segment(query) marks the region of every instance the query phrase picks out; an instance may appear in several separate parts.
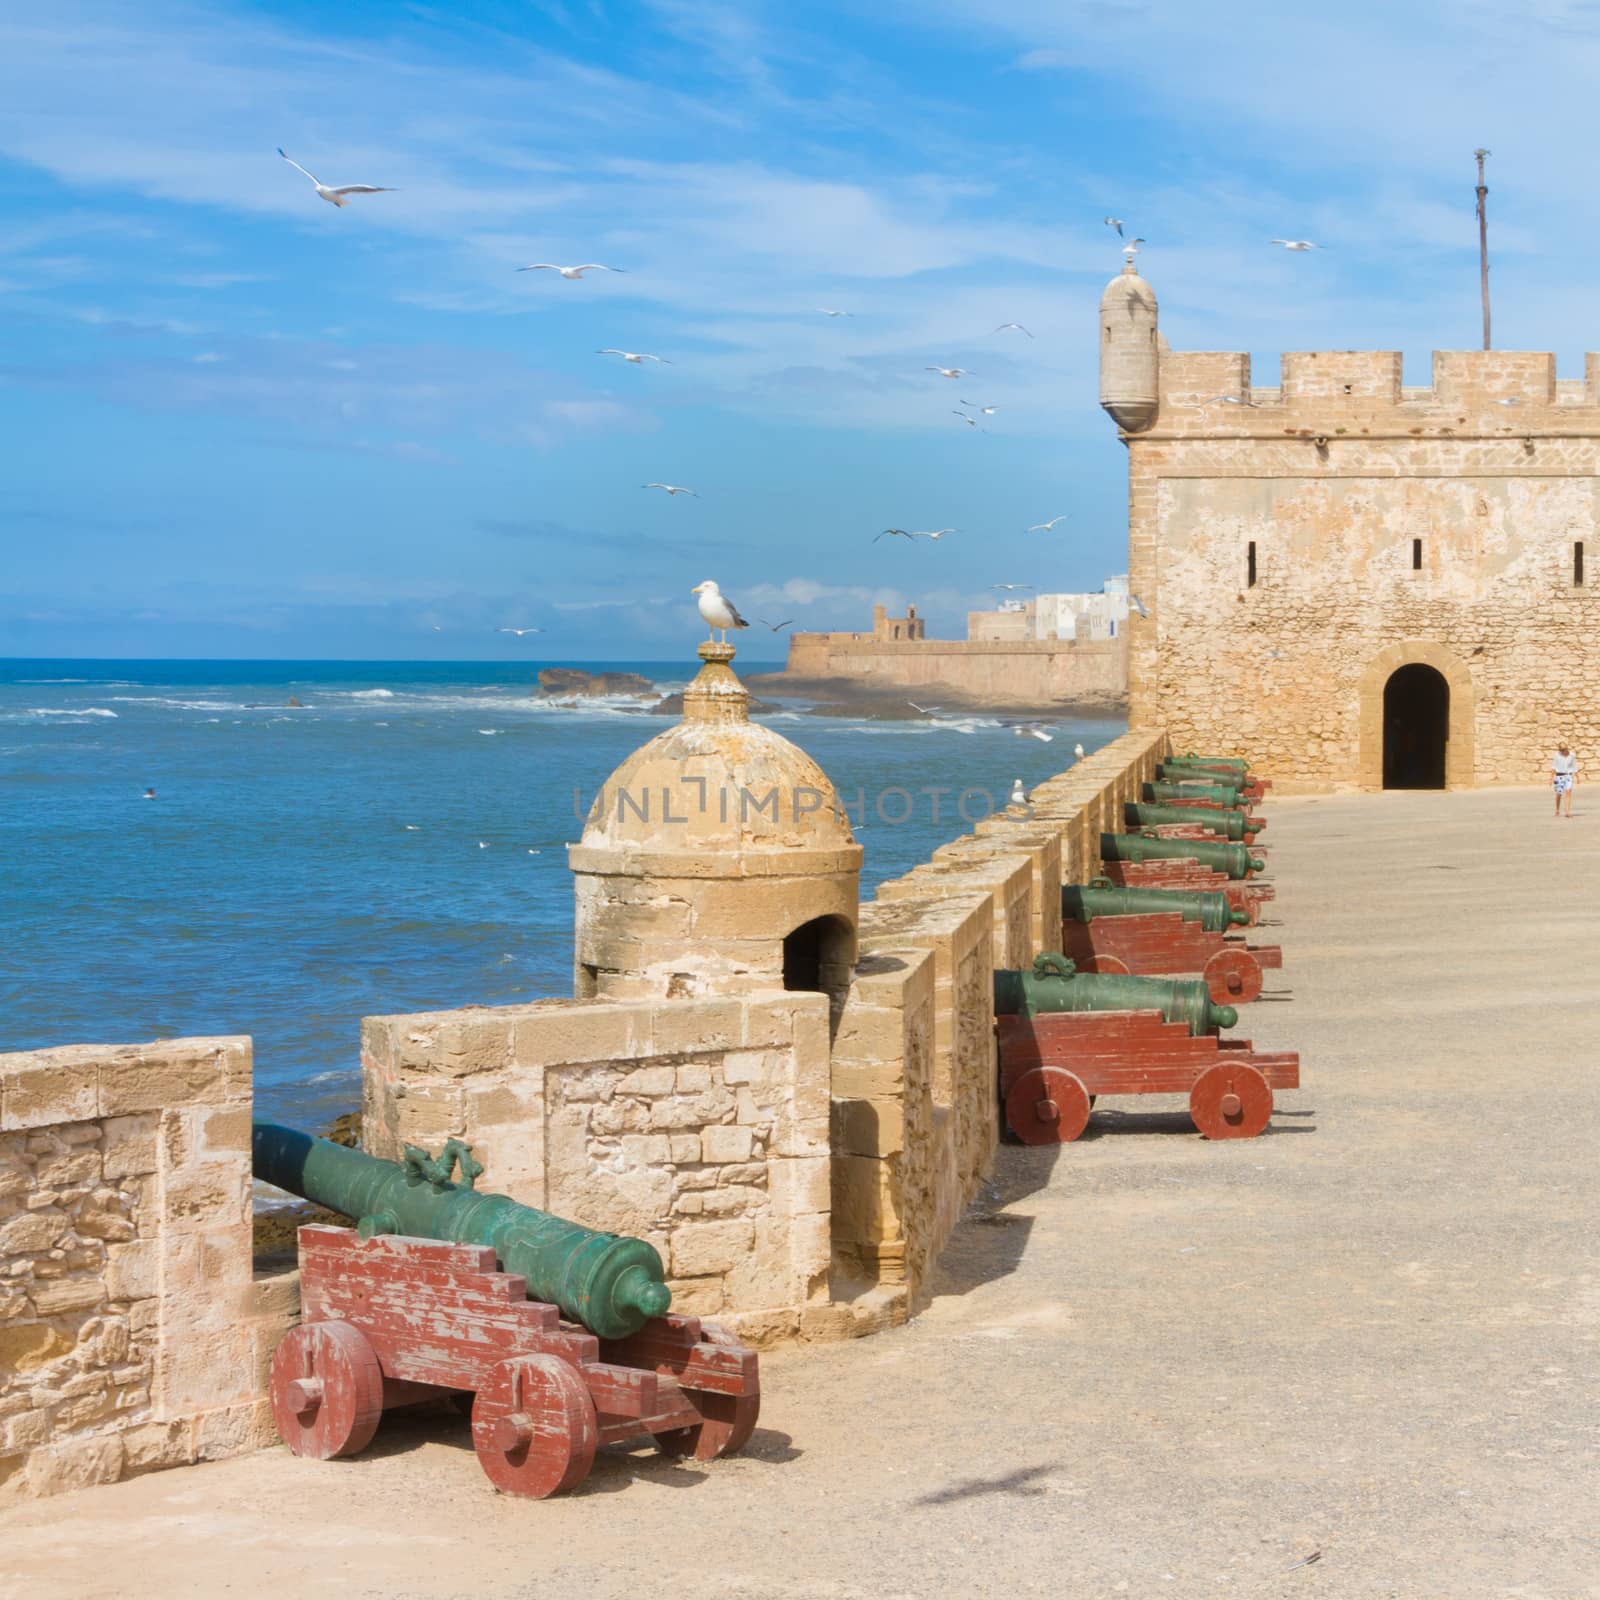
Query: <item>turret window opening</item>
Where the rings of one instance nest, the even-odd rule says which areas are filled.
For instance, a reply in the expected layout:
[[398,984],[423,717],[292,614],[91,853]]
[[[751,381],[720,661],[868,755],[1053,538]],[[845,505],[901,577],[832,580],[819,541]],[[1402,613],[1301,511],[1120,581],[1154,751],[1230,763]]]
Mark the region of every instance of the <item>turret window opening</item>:
[[1255,540],[1247,542],[1247,571],[1246,575],[1247,587],[1255,587],[1257,580],[1257,550]]
[[1422,567],[1422,539],[1419,537],[1412,540],[1412,558],[1411,565],[1413,571],[1420,571]]
[[1575,541],[1573,547],[1573,583],[1575,587],[1581,587],[1585,584],[1584,569],[1584,541]]

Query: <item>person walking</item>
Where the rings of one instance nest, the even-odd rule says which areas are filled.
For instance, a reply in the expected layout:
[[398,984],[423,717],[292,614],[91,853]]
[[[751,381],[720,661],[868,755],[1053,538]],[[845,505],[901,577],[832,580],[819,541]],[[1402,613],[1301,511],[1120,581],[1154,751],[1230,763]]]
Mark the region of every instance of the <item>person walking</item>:
[[1565,816],[1570,819],[1572,812],[1572,791],[1576,782],[1579,765],[1578,759],[1566,741],[1561,741],[1551,762],[1552,784],[1554,793],[1555,813],[1558,819],[1563,815],[1563,795],[1565,798]]

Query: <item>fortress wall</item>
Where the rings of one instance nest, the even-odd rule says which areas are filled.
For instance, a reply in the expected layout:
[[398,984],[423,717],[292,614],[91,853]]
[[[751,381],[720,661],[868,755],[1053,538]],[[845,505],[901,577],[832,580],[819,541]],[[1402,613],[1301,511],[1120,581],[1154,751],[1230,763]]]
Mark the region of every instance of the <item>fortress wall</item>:
[[[1587,357],[1584,385],[1558,383],[1548,353],[1437,351],[1430,388],[1402,387],[1397,352],[1296,352],[1283,356],[1280,390],[1250,390],[1252,406],[1209,404],[1226,365],[1247,385],[1247,359],[1205,353],[1163,355],[1162,405],[1150,429],[1124,437],[1130,451],[1130,582],[1151,613],[1130,619],[1130,722],[1169,730],[1175,748],[1236,750],[1270,771],[1283,792],[1380,787],[1384,738],[1383,685],[1398,666],[1425,662],[1444,675],[1452,697],[1445,772],[1450,786],[1537,783],[1560,736],[1584,753],[1600,750],[1600,704],[1590,687],[1600,673],[1600,362]],[[1584,583],[1574,583],[1574,546],[1584,544]]]
[[477,1184],[598,1229],[644,1237],[662,1254],[676,1311],[715,1317],[755,1344],[815,1334],[829,1302],[829,1003],[823,994],[777,992],[740,997],[665,1001],[553,1000],[529,1005],[367,1018],[363,1023],[364,1149],[397,1160],[408,1142],[432,1147],[451,1136],[467,1139],[486,1168]]
[[949,693],[980,703],[1019,705],[1085,701],[1119,702],[1126,692],[1127,640],[1061,641],[944,640],[884,641],[856,635],[801,635],[792,636],[786,674],[797,679],[838,679],[880,688]]
[[248,1038],[190,1038],[139,1046],[77,1046],[0,1056],[0,1502],[111,1481],[150,1469],[237,1454],[276,1440],[263,1395],[270,1350],[299,1314],[296,1273],[252,1275],[250,1118],[252,1105],[251,1046]]
[[934,859],[879,887],[875,903],[862,907],[860,965],[845,1001],[834,1045],[833,1094],[835,1286],[858,1280],[907,1297],[913,1308],[930,1266],[989,1169],[1001,1127],[996,1085],[992,973],[995,966],[1027,966],[1040,950],[1060,949],[1062,882],[1085,882],[1100,869],[1099,833],[1120,828],[1121,803],[1135,797],[1169,747],[1162,731],[1132,731],[1031,792],[1027,808],[1009,808],[935,851]]

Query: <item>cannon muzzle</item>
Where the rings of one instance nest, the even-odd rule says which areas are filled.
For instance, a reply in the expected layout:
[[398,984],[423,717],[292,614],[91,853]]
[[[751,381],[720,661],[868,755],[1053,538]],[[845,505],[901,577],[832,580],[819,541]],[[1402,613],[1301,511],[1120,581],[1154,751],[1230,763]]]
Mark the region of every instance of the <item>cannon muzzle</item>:
[[1132,829],[1169,825],[1194,826],[1232,841],[1241,841],[1259,831],[1260,821],[1241,809],[1217,809],[1128,802],[1124,806],[1124,822]]
[[1089,885],[1063,885],[1062,890],[1062,914],[1064,919],[1087,923],[1097,918],[1158,913],[1178,913],[1185,921],[1198,922],[1206,932],[1224,932],[1231,927],[1248,925],[1250,913],[1232,908],[1224,894],[1216,892],[1170,890],[1136,887],[1114,887],[1103,879]]
[[1223,872],[1231,879],[1242,880],[1252,873],[1265,870],[1265,859],[1251,856],[1246,845],[1221,841],[1162,838],[1144,834],[1102,833],[1100,839],[1102,860],[1131,862],[1194,859],[1213,870]]
[[1237,1024],[1237,1009],[1213,1002],[1204,978],[1166,978],[1078,972],[1074,961],[1053,952],[1039,955],[1029,970],[1001,969],[994,974],[995,1014],[1031,1016],[1042,1013],[1159,1010],[1166,1021],[1186,1024],[1192,1037],[1199,1037]]
[[668,1310],[671,1298],[658,1252],[643,1240],[594,1231],[499,1195],[477,1192],[472,1186],[482,1169],[462,1142],[452,1139],[438,1158],[407,1145],[403,1162],[386,1161],[285,1126],[257,1119],[252,1124],[253,1169],[256,1177],[355,1220],[362,1238],[387,1233],[493,1247],[503,1271],[524,1277],[528,1298],[552,1304],[603,1339],[623,1339]]

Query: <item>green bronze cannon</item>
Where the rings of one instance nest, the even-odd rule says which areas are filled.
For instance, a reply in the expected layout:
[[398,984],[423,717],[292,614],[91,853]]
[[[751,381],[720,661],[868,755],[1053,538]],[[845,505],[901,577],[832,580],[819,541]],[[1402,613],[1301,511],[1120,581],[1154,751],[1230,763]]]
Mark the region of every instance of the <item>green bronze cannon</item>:
[[1236,1025],[1236,1008],[1214,1003],[1204,979],[1142,977],[1077,971],[1075,962],[1056,952],[1039,954],[1030,970],[1001,969],[994,974],[994,999],[996,1016],[1073,1012],[1118,1012],[1159,1010],[1167,1022],[1185,1023],[1194,1038]]
[[1241,807],[1244,802],[1242,789],[1224,781],[1210,782],[1185,779],[1174,781],[1146,782],[1141,787],[1141,797],[1147,803],[1166,803],[1186,801],[1209,801],[1227,807]]
[[1089,885],[1063,885],[1062,890],[1062,914],[1064,919],[1087,923],[1097,918],[1160,913],[1177,913],[1186,921],[1199,923],[1205,932],[1226,932],[1230,927],[1249,925],[1249,912],[1232,909],[1224,893],[1216,892],[1167,890],[1150,888],[1119,888],[1101,880]]
[[1230,778],[1235,777],[1242,782],[1247,780],[1250,769],[1250,763],[1242,758],[1216,757],[1204,757],[1188,755],[1167,758],[1159,764],[1164,772],[1179,770],[1198,773],[1220,773]]
[[1145,834],[1102,833],[1100,838],[1101,856],[1104,861],[1142,862],[1148,861],[1194,859],[1213,870],[1223,872],[1231,879],[1244,879],[1251,871],[1258,872],[1265,870],[1265,860],[1251,855],[1246,845],[1221,841],[1164,838]]
[[[252,1123],[253,1171],[258,1178],[355,1220],[360,1237],[393,1234],[492,1247],[504,1272],[524,1277],[528,1298],[553,1305],[603,1339],[622,1339],[668,1311],[671,1298],[658,1252],[645,1241],[595,1231],[519,1203],[503,1195],[477,1193],[472,1186],[482,1169],[462,1142],[451,1139],[437,1159],[410,1145],[401,1163],[382,1160],[287,1127],[258,1119]],[[450,1181],[458,1169],[461,1182]]]
[[1259,830],[1260,822],[1241,809],[1227,809],[1219,810],[1129,802],[1124,805],[1124,820],[1129,827],[1135,829],[1167,825],[1195,826],[1222,837],[1238,842]]

